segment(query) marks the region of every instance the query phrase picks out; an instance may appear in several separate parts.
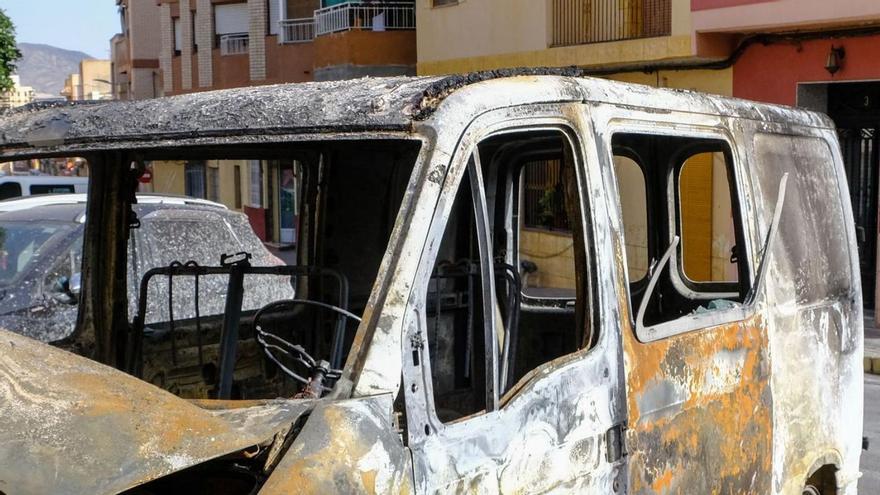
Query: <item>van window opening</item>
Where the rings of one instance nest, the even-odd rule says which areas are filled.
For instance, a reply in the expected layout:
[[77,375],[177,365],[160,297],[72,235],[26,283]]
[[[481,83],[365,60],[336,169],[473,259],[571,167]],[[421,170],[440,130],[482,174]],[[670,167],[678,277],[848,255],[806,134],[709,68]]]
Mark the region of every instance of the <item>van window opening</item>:
[[[489,389],[497,380],[499,397],[530,372],[558,358],[592,346],[598,337],[592,324],[587,242],[582,228],[584,215],[576,169],[578,163],[567,136],[560,131],[524,131],[491,136],[477,147],[484,194],[474,194],[472,172],[477,165],[473,160],[461,181],[426,292],[426,328],[435,413],[444,423],[459,420],[495,408]],[[481,195],[485,197],[495,296],[488,315],[483,309],[491,286],[482,276],[485,260],[480,257],[477,223]],[[494,370],[485,368],[490,345],[496,345],[499,358]],[[485,330],[494,320],[495,336],[487,343]]]
[[[295,357],[270,348],[281,360],[274,362],[258,338],[255,320],[258,311],[277,301],[294,300],[311,302],[274,305],[262,312],[260,329],[303,349],[316,361],[325,360],[337,369],[344,365],[361,316],[370,296],[421,146],[418,141],[363,140],[359,141],[309,143],[301,147],[272,150],[270,158],[261,158],[244,149],[225,152],[189,150],[181,161],[178,150],[154,153],[142,161],[147,178],[138,184],[138,202],[132,206],[138,220],[128,236],[125,301],[135,334],[119,367],[182,398],[217,398],[221,380],[221,338],[227,317],[232,263],[243,261],[243,255],[221,260],[222,255],[250,254],[240,287],[241,309],[231,383],[226,399],[267,398],[296,395],[303,386],[287,375],[281,365],[308,377],[308,372],[290,361]],[[0,323],[3,327],[40,340],[55,342],[80,336],[76,330],[86,196],[47,195],[45,205],[13,212],[0,211],[0,226],[28,225],[34,235],[5,240],[5,274],[34,282],[17,284],[23,293],[0,301]],[[43,301],[48,301],[40,312],[21,312],[12,302]],[[327,394],[334,381],[329,379],[317,395]],[[267,344],[283,347],[277,340]]]
[[645,274],[661,258],[677,235],[680,240],[669,263],[661,270],[657,285],[646,304],[645,324],[649,326],[673,321],[684,316],[740,307],[750,287],[748,261],[739,251],[738,246],[745,246],[745,233],[741,219],[729,146],[723,140],[619,133],[612,140],[622,211],[632,310],[640,306],[648,285]]

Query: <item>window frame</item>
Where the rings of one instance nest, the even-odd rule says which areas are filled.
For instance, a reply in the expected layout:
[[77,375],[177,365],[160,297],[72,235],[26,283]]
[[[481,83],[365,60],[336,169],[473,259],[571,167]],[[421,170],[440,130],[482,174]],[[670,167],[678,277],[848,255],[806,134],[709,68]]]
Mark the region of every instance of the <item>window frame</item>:
[[[514,248],[508,250],[506,263],[516,267],[521,267],[522,256],[520,250],[522,231],[543,232],[550,235],[569,234],[574,238],[574,230],[560,230],[544,229],[525,226],[522,212],[524,199],[522,175],[525,165],[541,158],[529,158],[533,155],[542,156],[545,152],[536,152],[523,155],[511,168],[511,173],[506,179],[507,184],[506,191],[510,194],[517,194],[518,198],[510,198],[508,206],[514,214],[505,217],[505,222],[511,221],[506,227],[512,234],[513,240],[507,244]],[[532,308],[541,308],[548,311],[567,311],[568,303],[572,301],[576,301],[576,297],[538,297],[529,295],[520,290],[521,306]],[[560,130],[562,135],[567,138],[567,142],[574,150],[575,148],[570,136],[565,136],[565,130]],[[581,213],[582,219],[587,215],[582,209]]]
[[[635,166],[639,169],[642,179],[642,183],[646,201],[645,218],[646,225],[650,225],[651,219],[650,204],[653,197],[653,192],[647,187],[648,179],[643,165],[639,160],[637,155],[629,149],[625,149],[626,153],[618,154],[611,148],[612,157],[611,164],[615,180],[615,186],[619,186],[616,166],[613,159],[618,156],[624,157],[632,161]],[[626,255],[626,246],[624,242],[623,246],[627,280],[627,287],[632,286],[643,288],[649,283],[650,268],[650,260],[648,260],[648,265],[640,278],[636,280],[629,281],[628,258]],[[646,231],[646,246],[647,254],[649,255],[653,246],[654,242],[651,236]],[[623,228],[623,211],[621,202],[620,206],[621,222],[621,228]],[[617,200],[620,198],[619,191],[617,191]],[[610,135],[613,139],[614,132]]]
[[[742,236],[745,242],[744,227],[738,228],[737,221],[743,224],[742,210],[739,194],[735,192],[734,188],[730,188],[730,176],[732,172],[736,181],[734,162],[730,143],[716,140],[706,140],[702,143],[696,143],[686,146],[673,157],[673,164],[670,168],[672,175],[668,179],[668,186],[672,194],[666,195],[671,202],[669,210],[675,217],[669,223],[671,235],[677,235],[683,240],[683,223],[681,193],[681,172],[685,164],[690,158],[703,153],[720,153],[724,155],[726,169],[728,173],[728,185],[731,196],[731,210],[733,218],[735,237]],[[673,254],[670,264],[674,263],[676,267],[671,278],[673,284],[680,294],[691,299],[700,299],[724,297],[744,297],[752,283],[747,283],[741,292],[716,290],[707,290],[713,287],[736,285],[743,288],[740,278],[744,274],[742,268],[738,267],[738,280],[734,282],[728,281],[696,281],[689,278],[684,269],[684,246],[682,241]],[[712,146],[713,141],[727,147],[724,149],[717,149]]]
[[[569,107],[578,103],[529,105],[534,110],[552,108],[552,112],[540,112],[543,116],[519,117],[514,107],[482,115],[477,120],[506,116],[474,131],[474,122],[465,132],[458,144],[449,170],[461,167],[461,177],[457,180],[447,174],[441,197],[450,198],[450,204],[464,181],[465,172],[470,166],[471,158],[486,139],[503,134],[549,131],[557,131],[566,138],[573,152],[581,207],[586,256],[594,263],[598,261],[596,247],[592,202],[589,196],[586,145],[593,142],[593,134],[577,119],[560,117],[572,113],[560,111],[560,107]],[[409,362],[408,351],[404,353],[404,379],[423,384],[416,389],[405,388],[406,395],[416,394],[415,400],[408,399],[407,411],[417,410],[418,419],[427,421],[425,432],[418,428],[409,430],[410,438],[420,439],[437,432],[473,427],[483,421],[490,421],[492,417],[520,399],[526,400],[528,391],[544,380],[605,347],[609,332],[599,331],[594,344],[543,363],[525,374],[490,405],[488,399],[486,409],[445,423],[439,418],[435,404],[431,371],[431,358],[425,345],[416,345],[421,363],[414,365]],[[436,260],[436,251],[428,251],[429,240],[422,257],[411,296],[418,307],[423,307],[428,294],[430,273]],[[596,269],[588,262],[585,299],[589,306],[584,314],[591,328],[599,329],[601,304]],[[448,221],[448,213],[442,199],[432,217],[428,240],[443,237]],[[427,319],[424,311],[419,310],[411,323],[417,327],[407,331],[411,342],[426,342]],[[493,346],[492,379],[496,384],[500,373],[500,353],[496,353],[497,346]],[[480,263],[488,266],[492,290],[490,302],[495,300],[494,283],[494,263]],[[507,207],[508,198],[496,198],[496,207]],[[505,228],[511,233],[511,215],[505,215]],[[494,341],[496,315],[492,310],[491,316]],[[454,179],[457,183],[454,191],[449,190]],[[487,382],[490,369],[486,368]]]
[[[653,120],[647,111],[643,117],[637,109],[630,118],[612,118],[604,122],[596,122],[596,138],[606,150],[602,157],[614,181],[613,200],[617,202],[617,221],[620,227],[619,246],[624,246],[622,213],[616,173],[613,162],[615,155],[612,140],[617,134],[642,134],[660,137],[680,138],[720,142],[726,143],[730,154],[729,168],[733,176],[731,204],[740,211],[739,218],[734,217],[734,228],[740,231],[743,239],[742,246],[738,253],[740,263],[747,264],[739,273],[748,275],[746,279],[738,282],[745,283],[746,293],[756,282],[756,266],[753,246],[755,246],[753,223],[746,218],[745,212],[751,211],[747,203],[749,180],[745,173],[747,161],[742,149],[737,147],[735,143],[742,140],[741,133],[736,136],[727,126],[683,122],[680,116],[689,114],[675,114],[669,117],[676,120]],[[661,323],[640,327],[635,320],[639,308],[634,307],[629,289],[631,285],[625,249],[623,249],[623,279],[631,328],[640,342],[650,343],[691,332],[705,330],[717,326],[745,321],[753,316],[757,310],[753,301],[743,301],[738,307],[686,315]],[[679,279],[677,288],[684,297],[695,295],[718,295],[718,293],[702,293],[691,291]],[[668,171],[664,187],[677,189],[677,180],[673,175],[679,167],[675,166]],[[678,216],[677,190],[667,191],[667,201],[672,201],[670,212]],[[669,239],[678,234],[679,218],[669,223]],[[679,264],[679,248],[675,248],[668,264]],[[670,269],[671,279],[675,286],[679,269]],[[649,229],[652,217],[649,211],[648,217]],[[646,276],[642,280],[647,283],[651,278]],[[650,190],[646,176],[646,191]],[[635,160],[639,167],[644,165]]]

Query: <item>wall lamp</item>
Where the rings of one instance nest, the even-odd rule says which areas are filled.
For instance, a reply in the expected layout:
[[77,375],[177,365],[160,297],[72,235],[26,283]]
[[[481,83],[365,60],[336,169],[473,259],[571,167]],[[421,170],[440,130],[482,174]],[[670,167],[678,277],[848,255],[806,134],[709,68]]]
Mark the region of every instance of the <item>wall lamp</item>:
[[835,48],[833,44],[827,58],[825,68],[832,76],[840,70],[842,61],[845,57],[845,49],[843,46]]

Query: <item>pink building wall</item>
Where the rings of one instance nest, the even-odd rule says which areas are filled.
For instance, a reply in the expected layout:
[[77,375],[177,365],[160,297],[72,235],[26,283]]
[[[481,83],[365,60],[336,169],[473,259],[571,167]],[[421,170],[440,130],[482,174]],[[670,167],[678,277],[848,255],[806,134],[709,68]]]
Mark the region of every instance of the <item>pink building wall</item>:
[[[880,66],[877,62],[877,55],[880,51],[880,35],[866,37],[816,40],[793,43],[765,45],[756,44],[748,48],[733,68],[733,96],[759,101],[790,105],[796,105],[797,99],[798,82],[829,82],[880,80]],[[832,45],[845,48],[846,53],[839,71],[832,76],[824,67]]]

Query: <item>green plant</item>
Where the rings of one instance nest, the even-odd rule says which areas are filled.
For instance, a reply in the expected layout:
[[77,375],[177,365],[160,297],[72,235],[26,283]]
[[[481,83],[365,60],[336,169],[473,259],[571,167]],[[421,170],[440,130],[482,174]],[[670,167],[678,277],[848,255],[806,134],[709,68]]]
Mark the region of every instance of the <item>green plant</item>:
[[15,62],[21,58],[21,54],[17,47],[15,39],[15,28],[11,20],[1,8],[0,10],[0,91],[7,91],[13,88],[14,85],[10,76],[14,73],[16,67]]

